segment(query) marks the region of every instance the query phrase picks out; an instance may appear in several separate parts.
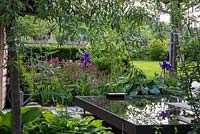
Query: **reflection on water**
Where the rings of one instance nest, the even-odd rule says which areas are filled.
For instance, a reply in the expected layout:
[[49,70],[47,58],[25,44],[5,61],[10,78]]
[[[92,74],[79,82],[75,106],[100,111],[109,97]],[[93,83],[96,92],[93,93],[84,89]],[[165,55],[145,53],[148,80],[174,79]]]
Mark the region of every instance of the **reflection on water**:
[[176,124],[183,124],[185,123],[178,120],[177,121],[176,115],[184,115],[182,114],[186,112],[179,109],[170,107],[165,103],[170,102],[175,102],[178,100],[175,98],[164,97],[160,98],[151,96],[152,97],[147,96],[149,97],[134,97],[130,99],[124,100],[108,100],[104,97],[90,97],[84,98],[84,100],[94,104],[113,113],[114,114],[134,124],[139,125],[147,125]]

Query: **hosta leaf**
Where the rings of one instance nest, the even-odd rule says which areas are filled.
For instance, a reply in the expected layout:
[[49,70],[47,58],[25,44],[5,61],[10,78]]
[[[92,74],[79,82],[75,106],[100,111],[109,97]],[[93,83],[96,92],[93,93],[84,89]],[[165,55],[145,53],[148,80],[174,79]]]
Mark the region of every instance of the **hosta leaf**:
[[24,124],[30,122],[34,120],[42,115],[42,110],[38,108],[35,108],[30,111],[25,112],[22,116],[22,124]]
[[149,87],[144,87],[142,91],[143,91],[144,94],[148,94],[149,90],[150,90]]
[[150,89],[149,87],[149,91],[152,95],[153,94],[157,95],[160,94],[160,91],[158,86],[157,85],[153,85]]
[[129,83],[125,84],[119,88],[119,91],[122,92],[126,92],[130,90],[132,88],[133,84],[134,83]]
[[11,121],[12,117],[11,112],[7,112],[6,114],[2,116],[2,122],[0,122],[0,126],[4,126],[8,128],[11,128]]
[[52,112],[45,112],[42,114],[44,118],[45,118],[47,122],[52,122],[50,121],[54,120],[55,117]]
[[132,89],[134,90],[130,90],[129,95],[132,96],[136,96],[138,94],[138,90],[136,89]]
[[118,80],[119,83],[125,83],[129,81],[128,77],[119,77]]

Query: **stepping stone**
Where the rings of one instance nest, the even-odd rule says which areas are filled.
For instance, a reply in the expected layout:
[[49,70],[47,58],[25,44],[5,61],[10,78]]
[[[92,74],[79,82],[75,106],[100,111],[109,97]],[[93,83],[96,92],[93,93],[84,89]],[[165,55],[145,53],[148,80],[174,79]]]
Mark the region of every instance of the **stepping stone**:
[[26,104],[26,107],[41,107],[41,105],[37,102],[30,102]]

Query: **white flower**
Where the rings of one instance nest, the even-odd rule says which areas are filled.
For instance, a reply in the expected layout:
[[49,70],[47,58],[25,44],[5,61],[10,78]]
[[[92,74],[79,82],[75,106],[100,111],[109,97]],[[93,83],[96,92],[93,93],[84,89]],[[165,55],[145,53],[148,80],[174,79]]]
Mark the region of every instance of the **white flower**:
[[200,82],[196,81],[193,81],[191,84],[192,91],[192,95],[194,96],[198,95],[197,94],[200,90]]

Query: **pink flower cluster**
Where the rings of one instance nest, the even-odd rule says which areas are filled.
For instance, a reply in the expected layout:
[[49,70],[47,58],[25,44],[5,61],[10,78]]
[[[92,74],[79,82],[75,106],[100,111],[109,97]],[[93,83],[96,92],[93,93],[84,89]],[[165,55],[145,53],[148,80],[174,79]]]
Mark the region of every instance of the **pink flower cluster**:
[[64,63],[66,62],[63,58],[60,62],[58,57],[57,57],[53,58],[52,58],[48,60],[47,61],[48,64],[57,65],[62,64],[66,64]]
[[85,71],[87,71],[87,81],[90,87],[90,88],[95,89],[97,88],[99,84],[102,84],[109,81],[109,76],[107,72],[100,71],[97,66],[96,67],[93,63],[89,64],[87,70],[84,70],[83,68],[80,60],[73,61],[71,60],[67,60],[61,59],[63,60],[59,61],[58,57],[56,57],[46,61],[46,66],[47,64],[46,70],[39,72],[41,73],[39,77],[41,78],[33,77],[33,79],[34,81],[43,80],[44,78],[49,79],[56,77],[58,77],[62,84],[66,85],[71,84],[80,80],[83,80],[85,77]]

